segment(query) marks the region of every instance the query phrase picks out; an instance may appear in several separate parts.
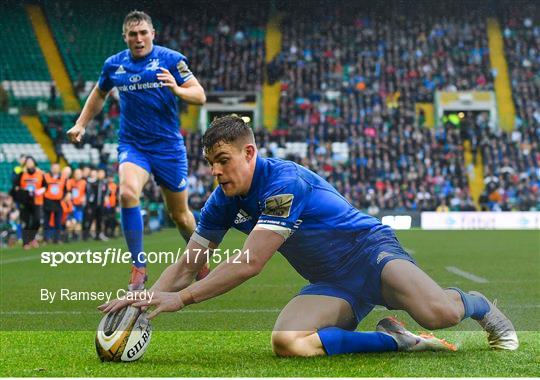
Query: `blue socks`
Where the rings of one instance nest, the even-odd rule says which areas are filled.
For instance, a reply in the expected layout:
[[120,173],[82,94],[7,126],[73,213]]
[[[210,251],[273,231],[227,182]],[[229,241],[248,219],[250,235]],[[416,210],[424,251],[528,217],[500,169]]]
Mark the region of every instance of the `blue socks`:
[[464,292],[458,288],[453,287],[447,288],[458,292],[460,294],[464,307],[465,312],[463,318],[464,319],[471,317],[473,319],[477,320],[481,320],[490,309],[489,305],[486,300],[482,297],[474,295],[469,294]]
[[141,262],[140,260],[139,253],[142,252],[143,228],[143,221],[140,208],[140,206],[129,208],[121,208],[121,219],[123,232],[129,251],[131,252],[133,263],[137,268],[146,267],[146,262]]
[[327,355],[332,355],[348,353],[359,353],[378,352],[397,351],[398,347],[396,341],[389,335],[379,332],[362,332],[350,331],[335,327],[328,327],[317,331]]
[[[317,331],[327,355],[332,355],[348,353],[360,353],[379,352],[398,351],[397,342],[390,335],[380,332],[362,332],[350,331],[335,327],[328,327]],[[460,295],[464,305],[465,313],[463,319],[470,317],[477,320],[481,320],[490,309],[489,305],[486,300],[482,297],[465,293],[461,290],[457,288],[448,288],[457,291]]]

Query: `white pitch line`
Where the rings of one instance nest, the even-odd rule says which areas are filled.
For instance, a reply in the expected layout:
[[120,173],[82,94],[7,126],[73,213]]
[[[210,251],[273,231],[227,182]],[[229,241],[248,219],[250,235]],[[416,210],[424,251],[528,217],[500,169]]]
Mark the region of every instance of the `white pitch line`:
[[38,259],[42,256],[38,255],[35,255],[33,256],[28,256],[13,258],[1,260],[0,263],[1,265],[6,264],[28,261]]
[[[224,313],[276,313],[281,311],[281,309],[213,309],[215,310],[210,309],[206,310],[185,310],[181,313],[209,314]],[[99,314],[99,311],[2,311],[0,315],[71,315],[94,314]]]
[[446,267],[446,270],[457,275],[477,283],[488,283],[488,280],[484,278],[465,271],[453,266],[448,266],[450,267]]
[[411,255],[414,255],[415,254],[415,250],[409,249],[411,248],[403,247],[405,251]]
[[[275,308],[269,309],[215,309],[189,310],[183,310],[182,313],[205,314],[228,313],[277,313],[281,311],[281,309]],[[30,311],[4,311],[0,312],[0,315],[70,315],[93,314],[98,314],[98,312],[93,310],[83,311]],[[382,311],[388,309],[381,307],[375,307],[374,311]]]
[[90,314],[90,312],[76,311],[2,311],[4,312],[0,312],[0,315],[71,315]]

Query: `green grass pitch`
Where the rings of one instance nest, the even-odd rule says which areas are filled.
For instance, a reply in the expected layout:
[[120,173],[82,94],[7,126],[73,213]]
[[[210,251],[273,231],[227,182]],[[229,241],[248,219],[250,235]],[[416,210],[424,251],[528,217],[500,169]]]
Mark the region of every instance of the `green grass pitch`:
[[[235,376],[257,377],[262,376],[359,376],[364,377],[439,376],[540,376],[540,236],[538,231],[427,231],[412,230],[397,233],[401,242],[413,255],[424,270],[443,286],[458,286],[466,290],[478,289],[491,298],[498,298],[499,305],[512,319],[518,330],[521,346],[517,352],[500,352],[489,350],[485,335],[473,321],[466,321],[456,328],[439,331],[437,335],[457,344],[460,349],[455,353],[413,353],[355,354],[333,357],[281,359],[274,356],[269,343],[272,326],[280,310],[305,283],[279,254],[275,255],[260,275],[225,295],[198,305],[193,305],[178,313],[162,315],[153,322],[154,332],[148,351],[140,361],[133,363],[101,363],[95,354],[94,335],[100,316],[95,309],[99,301],[65,301],[49,304],[40,300],[40,289],[112,290],[124,287],[128,278],[128,265],[113,265],[71,264],[52,268],[39,261],[40,252],[51,250],[73,251],[90,249],[96,251],[109,247],[126,249],[123,241],[77,243],[44,247],[36,250],[6,249],[0,253],[0,376]],[[175,251],[184,244],[176,231],[169,230],[144,237],[146,251]],[[359,325],[359,330],[372,330],[380,317],[397,314],[413,332],[422,330],[406,314],[377,308]],[[232,231],[221,246],[230,249],[241,247],[244,236]],[[447,267],[454,267],[487,280],[482,284],[449,271]],[[150,265],[150,282],[154,282],[165,265]]]

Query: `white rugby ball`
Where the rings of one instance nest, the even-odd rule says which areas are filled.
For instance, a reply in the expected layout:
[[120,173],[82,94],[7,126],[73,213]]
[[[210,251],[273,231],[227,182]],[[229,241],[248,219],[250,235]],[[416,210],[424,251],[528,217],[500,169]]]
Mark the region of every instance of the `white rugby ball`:
[[128,306],[114,313],[107,313],[102,319],[98,327],[95,342],[97,354],[102,361],[134,361],[142,357],[150,342],[152,333],[152,329],[146,313],[132,306]]

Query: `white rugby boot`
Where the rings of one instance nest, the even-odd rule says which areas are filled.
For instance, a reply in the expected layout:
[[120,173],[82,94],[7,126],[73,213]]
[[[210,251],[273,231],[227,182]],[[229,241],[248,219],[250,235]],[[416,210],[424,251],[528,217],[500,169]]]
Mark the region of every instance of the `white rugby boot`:
[[477,321],[480,325],[488,334],[488,341],[491,348],[505,350],[516,350],[519,346],[519,341],[514,327],[512,323],[496,306],[496,301],[492,302],[487,299],[483,294],[472,290],[469,294],[484,298],[489,305],[490,309],[485,315],[483,319]]

